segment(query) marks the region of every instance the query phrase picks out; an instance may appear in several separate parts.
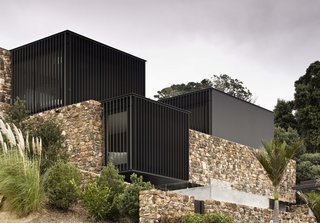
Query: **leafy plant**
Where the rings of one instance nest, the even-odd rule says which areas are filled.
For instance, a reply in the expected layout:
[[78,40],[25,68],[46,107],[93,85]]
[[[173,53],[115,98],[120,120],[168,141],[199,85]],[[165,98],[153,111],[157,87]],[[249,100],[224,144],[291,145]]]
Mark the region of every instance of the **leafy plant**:
[[117,168],[113,165],[111,161],[109,161],[106,167],[103,168],[101,172],[100,176],[97,180],[97,185],[100,187],[108,187],[110,190],[110,197],[111,209],[109,218],[114,218],[118,216],[119,212],[117,206],[117,202],[120,195],[124,192],[125,186],[124,180],[124,176],[120,175]]
[[320,153],[306,153],[302,155],[301,155],[297,161],[297,178],[298,182],[307,180],[318,179],[320,175]]
[[152,184],[149,182],[143,182],[143,177],[141,176],[139,177],[135,174],[130,175],[131,184],[126,187],[123,193],[119,197],[117,204],[119,210],[122,215],[129,217],[135,221],[138,221],[139,217],[139,192],[143,190],[148,190],[154,188]]
[[[32,145],[30,148],[28,136],[24,137],[20,129],[19,129],[14,125],[5,124],[0,118],[0,142],[3,153],[0,156],[0,192],[5,198],[5,202],[4,207],[8,210],[15,213],[20,216],[25,216],[31,212],[36,211],[41,207],[44,197],[43,187],[40,181],[40,168],[42,144],[41,139],[35,138],[32,139]],[[31,156],[31,150],[35,156]]]
[[181,217],[181,222],[184,223],[203,223],[204,221],[204,215],[196,214],[188,214]]
[[212,213],[204,215],[204,222],[207,223],[233,223],[233,221],[229,216],[219,213]]
[[14,101],[14,103],[6,110],[5,115],[6,113],[5,120],[8,122],[13,124],[19,128],[23,130],[24,130],[24,125],[23,121],[28,117],[28,113],[29,113],[26,107],[25,101],[21,100],[18,96]]
[[62,130],[59,124],[57,124],[53,119],[46,120],[40,117],[28,120],[26,127],[30,133],[31,136],[37,136],[41,137],[43,144],[43,149],[41,167],[41,172],[42,174],[59,160],[67,161],[67,155],[66,150],[62,150],[62,145],[65,139],[62,133]]
[[85,189],[83,193],[82,192],[81,200],[82,200],[85,207],[88,211],[89,215],[93,220],[97,221],[105,219],[110,215],[112,209],[112,205],[110,197],[111,197],[111,193],[109,188],[105,186],[98,186],[97,183],[90,183]]
[[79,196],[80,174],[77,168],[70,164],[66,163],[60,161],[50,168],[49,168],[47,172],[44,176],[44,188],[50,205],[54,207],[59,209],[66,210],[73,204],[78,200]]

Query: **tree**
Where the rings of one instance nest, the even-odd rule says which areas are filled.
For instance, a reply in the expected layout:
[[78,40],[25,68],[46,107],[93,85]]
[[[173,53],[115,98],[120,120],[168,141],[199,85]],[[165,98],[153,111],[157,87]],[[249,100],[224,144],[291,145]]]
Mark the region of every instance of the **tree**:
[[274,132],[274,139],[281,142],[285,142],[288,146],[296,145],[294,144],[300,145],[300,148],[296,151],[294,156],[293,159],[297,161],[302,154],[305,154],[306,150],[305,146],[303,141],[296,130],[290,127],[287,130],[283,128],[279,127],[275,127]]
[[208,79],[203,79],[200,83],[198,82],[190,82],[186,84],[175,84],[165,88],[159,91],[156,92],[159,94],[153,96],[156,98],[161,99],[168,98],[180,95],[186,93],[207,88],[212,87],[212,82]]
[[287,129],[290,127],[290,128],[297,129],[297,122],[294,115],[293,116],[294,101],[287,101],[279,99],[278,98],[277,103],[274,109],[274,122],[275,126],[282,127],[280,128]]
[[285,142],[281,142],[276,140],[272,140],[271,142],[263,142],[263,150],[261,150],[255,154],[259,162],[260,162],[267,174],[272,183],[274,190],[274,206],[273,219],[273,223],[279,223],[279,187],[287,166],[290,160],[294,155],[299,148],[301,146],[297,143],[288,146]]
[[295,87],[294,104],[296,111],[295,115],[297,122],[299,135],[303,138],[306,145],[307,151],[312,152],[320,152],[320,61],[316,61],[309,66],[306,71],[306,74],[300,77],[295,83]]
[[252,94],[249,89],[243,86],[243,82],[237,79],[234,79],[229,76],[225,74],[221,74],[220,76],[214,75],[212,79],[212,83],[214,88],[224,92],[228,94],[243,100],[254,103],[255,101]]
[[220,76],[214,75],[212,80],[204,79],[200,82],[190,82],[186,84],[175,84],[165,88],[159,91],[157,91],[157,95],[154,95],[155,98],[161,99],[168,98],[194,91],[208,88],[212,87],[219,90],[236,97],[249,102],[255,102],[252,94],[247,88],[243,86],[243,82],[239,81],[238,79],[234,79],[229,76],[225,74],[218,75]]

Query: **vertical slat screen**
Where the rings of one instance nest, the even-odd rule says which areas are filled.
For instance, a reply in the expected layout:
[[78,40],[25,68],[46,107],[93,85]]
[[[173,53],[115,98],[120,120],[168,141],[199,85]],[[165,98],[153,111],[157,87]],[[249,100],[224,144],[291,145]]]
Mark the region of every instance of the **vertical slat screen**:
[[61,86],[64,85],[62,77],[63,76],[62,72],[63,50],[63,34],[58,34],[30,44],[29,44],[11,51],[13,59],[13,98],[18,97],[26,101],[27,109],[32,113],[38,112],[62,106],[63,104],[63,91]]
[[[188,180],[189,170],[189,113],[164,104],[132,94],[130,95],[107,100],[103,102],[104,110],[106,149],[106,154],[111,154],[112,157],[119,156],[127,156],[127,165],[123,165],[116,163],[121,171],[137,171],[174,178],[184,180]],[[119,134],[119,132],[124,132],[127,134]],[[123,124],[124,120],[127,124]],[[128,154],[121,154],[123,152]]]
[[13,84],[13,97],[19,97],[27,102],[27,108],[33,113],[44,111],[50,109],[91,99],[96,100],[102,100],[130,93],[134,93],[145,96],[145,61],[139,58],[113,48],[69,31],[64,32],[51,36],[12,50]]

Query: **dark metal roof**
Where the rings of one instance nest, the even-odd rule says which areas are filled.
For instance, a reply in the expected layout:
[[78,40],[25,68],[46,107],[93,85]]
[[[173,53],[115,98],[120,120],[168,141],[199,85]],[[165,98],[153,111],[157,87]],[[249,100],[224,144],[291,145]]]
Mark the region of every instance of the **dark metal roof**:
[[188,95],[196,94],[204,91],[214,91],[222,93],[228,96],[236,99],[240,101],[242,101],[246,103],[259,108],[267,111],[272,113],[274,112],[265,108],[250,102],[244,100],[231,95],[220,90],[210,87],[211,88],[200,89],[202,90],[197,90],[186,93],[179,95],[168,98],[161,99],[158,101],[163,101],[172,99],[173,98],[177,98],[182,97]]
[[122,53],[128,56],[134,57],[135,58],[146,62],[146,60],[128,53],[112,47],[95,40],[91,39],[87,37],[74,32],[69,30],[65,30],[65,31],[60,32],[46,37],[44,38],[39,39],[35,41],[33,41],[29,43],[15,48],[10,50],[10,51],[14,51],[19,49],[22,48],[26,47],[35,43],[39,41],[41,41],[58,35],[62,35],[65,34],[65,33],[74,35],[78,37],[86,39],[88,41],[96,43],[102,46],[118,52],[118,53]]
[[158,101],[152,100],[154,99],[147,98],[138,94],[134,93],[129,93],[127,94],[121,95],[114,97],[106,99],[101,101],[101,103],[117,99],[117,98],[121,98],[129,96],[133,96],[144,100],[150,102],[150,103],[159,104],[165,107],[178,111],[189,114],[192,112],[184,109],[178,108],[180,107],[173,106],[169,104],[161,102],[160,100]]

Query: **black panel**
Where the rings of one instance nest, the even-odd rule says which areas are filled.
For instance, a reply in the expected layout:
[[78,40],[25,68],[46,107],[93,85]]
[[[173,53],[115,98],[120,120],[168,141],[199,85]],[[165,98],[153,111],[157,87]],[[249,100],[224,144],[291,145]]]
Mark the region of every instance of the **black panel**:
[[190,128],[204,133],[212,135],[248,146],[258,148],[261,146],[261,140],[271,140],[273,137],[273,113],[270,111],[254,104],[242,100],[218,90],[211,88],[202,90],[166,99],[160,100],[162,102],[190,111]]
[[198,91],[181,95],[175,97],[159,100],[162,102],[168,104],[187,110],[191,112],[190,119],[190,128],[208,134],[212,134],[212,98],[211,89],[206,89],[204,90]]
[[112,159],[115,164],[119,167],[120,171],[139,171],[184,180],[188,180],[189,170],[189,152],[188,148],[189,144],[188,119],[189,113],[165,104],[147,99],[137,95],[132,94],[115,98],[103,102],[104,106],[105,118],[106,159]]
[[18,48],[11,50],[13,59],[12,65],[13,71],[13,97],[19,97],[27,101],[28,109],[33,113],[83,101],[88,99],[101,100],[129,93],[134,93],[145,96],[145,60],[136,57],[77,34],[70,31],[65,31],[55,35],[42,39]]
[[64,39],[62,34],[58,34],[22,47],[12,51],[13,85],[13,98],[19,97],[26,101],[28,110],[32,112],[45,110],[63,105],[63,88],[64,84],[63,79],[63,64],[64,50],[63,45]]

